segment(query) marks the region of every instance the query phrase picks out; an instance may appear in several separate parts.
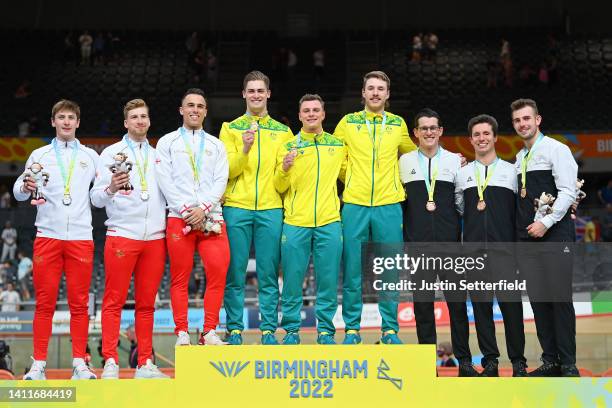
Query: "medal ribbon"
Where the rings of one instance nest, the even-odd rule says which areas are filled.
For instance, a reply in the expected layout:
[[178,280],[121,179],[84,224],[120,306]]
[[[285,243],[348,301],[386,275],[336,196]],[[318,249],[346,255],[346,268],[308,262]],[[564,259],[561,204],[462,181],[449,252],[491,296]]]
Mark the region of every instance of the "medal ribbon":
[[373,122],[374,129],[373,133],[370,126],[371,122],[367,118],[367,114],[364,109],[364,120],[366,124],[368,135],[372,143],[374,149],[375,155],[375,160],[377,163],[377,167],[379,164],[379,153],[387,117],[386,112],[383,112],[382,118],[382,122],[380,126],[381,132],[378,142],[378,147],[376,147],[375,133],[376,123],[376,115]]
[[125,142],[131,151],[137,168],[140,176],[140,183],[142,191],[147,191],[147,186],[146,175],[148,166],[149,152],[149,147],[148,142],[145,138],[145,148],[144,163],[142,167],[141,165],[138,156],[135,151],[133,143],[130,139],[127,134],[123,137]]
[[199,186],[199,171],[201,164],[201,160],[203,155],[205,140],[205,135],[200,135],[201,137],[198,155],[195,155],[186,134],[185,130],[182,126],[179,130],[185,145],[185,147],[189,156],[193,174],[196,182]]
[[474,167],[478,196],[480,201],[484,201],[484,192],[487,187],[490,180],[495,170],[497,162],[498,162],[499,158],[495,158],[497,159],[490,165],[491,169],[486,173],[488,173],[483,185],[481,182],[480,173],[478,167],[478,162],[474,162]]
[[54,138],[52,143],[55,153],[57,162],[60,168],[60,172],[64,183],[64,196],[70,196],[70,192],[71,180],[73,173],[77,155],[78,151],[77,141],[75,139],[72,156],[69,165],[68,174],[66,174],[66,170],[64,164],[64,162],[59,151],[58,145],[57,138]]
[[538,143],[543,139],[544,135],[540,132],[539,134],[536,141],[532,147],[528,152],[527,154],[523,156],[521,163],[521,180],[522,188],[526,188],[526,171],[528,164],[531,159],[531,157]]
[[[434,201],[434,195],[436,180],[437,180],[439,159],[441,154],[442,148],[438,146],[438,150],[436,154],[431,160],[435,160],[434,167],[432,173],[433,174],[429,174],[428,168],[425,164],[424,154],[419,149],[417,153],[420,167],[423,175],[427,190],[428,194],[428,201]],[[431,176],[431,182],[429,181]]]

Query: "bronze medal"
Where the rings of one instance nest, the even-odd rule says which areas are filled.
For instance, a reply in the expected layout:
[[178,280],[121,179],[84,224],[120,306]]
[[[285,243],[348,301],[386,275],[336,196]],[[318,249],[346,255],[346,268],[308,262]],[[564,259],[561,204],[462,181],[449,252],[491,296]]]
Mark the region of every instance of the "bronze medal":
[[520,193],[521,198],[526,198],[527,194],[527,191],[525,187],[522,187]]
[[427,201],[426,205],[426,209],[430,212],[432,212],[436,210],[436,205],[434,201]]
[[483,198],[483,200],[479,200],[477,205],[477,209],[480,211],[484,211],[486,208],[486,204],[484,200]]

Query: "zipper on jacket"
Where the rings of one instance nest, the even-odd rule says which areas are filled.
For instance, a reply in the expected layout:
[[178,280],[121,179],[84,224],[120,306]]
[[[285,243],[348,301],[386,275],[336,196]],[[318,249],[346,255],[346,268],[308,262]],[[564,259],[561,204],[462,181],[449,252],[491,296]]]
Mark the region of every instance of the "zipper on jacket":
[[317,224],[317,204],[318,192],[318,188],[320,173],[320,158],[318,146],[316,139],[316,135],[314,141],[316,151],[317,153],[317,175],[315,189],[314,211],[314,225],[316,228]]
[[255,188],[255,210],[259,209],[258,208],[258,178],[260,167],[260,163],[261,159],[260,155],[261,151],[260,134],[259,120],[257,121],[258,125],[257,133],[258,149],[258,160],[256,173]]
[[373,200],[375,184],[375,178],[374,180],[375,174],[375,156],[376,150],[375,152],[376,140],[376,119],[374,116],[373,125],[373,129],[372,160],[372,168],[371,172],[372,176],[371,191],[371,206],[373,206]]

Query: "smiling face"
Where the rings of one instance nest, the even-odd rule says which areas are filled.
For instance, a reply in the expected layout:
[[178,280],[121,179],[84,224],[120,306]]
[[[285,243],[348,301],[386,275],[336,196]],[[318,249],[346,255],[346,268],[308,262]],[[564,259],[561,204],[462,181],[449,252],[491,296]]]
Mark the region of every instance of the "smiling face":
[[378,78],[368,78],[362,90],[362,94],[367,110],[374,113],[382,113],[390,96],[390,93],[387,82]]
[[419,148],[427,150],[435,150],[438,146],[440,137],[443,132],[443,128],[439,126],[438,118],[433,117],[420,117],[418,120],[418,127],[413,130],[419,142]]
[[138,139],[146,137],[147,132],[150,127],[150,121],[148,109],[147,107],[138,107],[127,112],[127,117],[124,121],[124,125],[130,135],[131,135]]
[[190,130],[197,130],[202,128],[202,124],[207,114],[207,109],[206,102],[203,96],[196,94],[187,94],[183,100],[179,111],[183,119],[183,123],[184,127]]
[[299,119],[302,124],[303,130],[309,133],[320,133],[322,130],[322,123],[325,117],[325,112],[322,105],[320,101],[316,100],[302,102],[299,113]]
[[495,149],[495,144],[497,140],[497,137],[494,133],[492,127],[489,123],[479,123],[473,126],[470,137],[470,141],[472,145],[477,156],[484,156],[488,154]]
[[261,116],[262,113],[266,112],[267,108],[267,101],[271,95],[270,91],[263,80],[253,80],[247,82],[246,86],[242,93],[243,97],[246,102],[248,112]]
[[51,120],[51,124],[56,130],[56,134],[58,138],[65,141],[69,141],[75,138],[76,129],[80,126],[80,121],[77,116],[76,112],[69,110],[60,110],[53,116]]
[[533,108],[529,106],[526,106],[512,112],[512,124],[517,134],[525,141],[532,141],[538,133],[540,124],[542,119],[540,115],[536,114]]

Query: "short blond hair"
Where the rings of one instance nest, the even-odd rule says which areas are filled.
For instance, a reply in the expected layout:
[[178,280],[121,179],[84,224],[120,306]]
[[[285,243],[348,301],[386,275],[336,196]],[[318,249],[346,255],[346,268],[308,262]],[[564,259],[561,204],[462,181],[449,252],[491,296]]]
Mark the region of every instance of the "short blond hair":
[[57,113],[64,110],[74,112],[76,115],[78,120],[80,120],[80,114],[81,114],[79,105],[75,102],[67,99],[62,99],[53,105],[52,110],[52,118],[54,118]]
[[270,85],[270,81],[269,77],[262,72],[260,71],[255,70],[250,72],[246,74],[243,80],[243,90],[247,90],[246,89],[248,82],[260,80],[264,82],[267,90],[268,89],[269,91]]
[[372,78],[376,78],[383,81],[387,83],[387,89],[390,90],[390,79],[386,73],[382,71],[371,71],[364,75],[363,80],[363,89],[365,89],[366,84],[367,80],[371,79]]
[[125,105],[123,111],[124,115],[124,119],[127,119],[129,111],[133,110],[137,108],[145,107],[145,108],[149,109],[147,104],[146,103],[143,99],[135,99],[128,101]]

